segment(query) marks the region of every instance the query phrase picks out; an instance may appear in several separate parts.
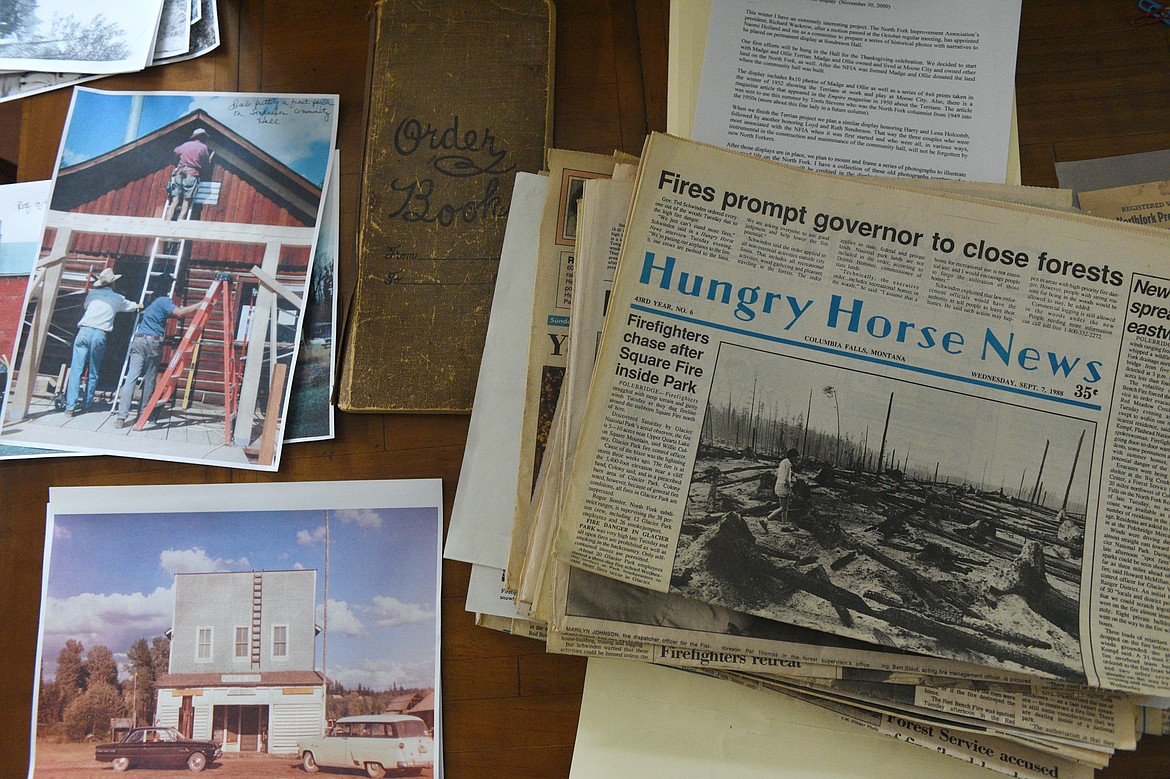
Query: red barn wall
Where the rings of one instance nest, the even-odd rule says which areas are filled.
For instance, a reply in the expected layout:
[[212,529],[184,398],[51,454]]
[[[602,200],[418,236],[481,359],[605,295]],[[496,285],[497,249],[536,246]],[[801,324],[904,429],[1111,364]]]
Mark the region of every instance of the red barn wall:
[[28,276],[0,276],[0,356],[12,361],[13,345],[19,328]]
[[[232,169],[216,164],[211,180],[221,182],[218,205],[203,205],[199,221],[226,222],[283,226],[307,226],[288,210],[264,195]],[[160,217],[166,202],[165,187],[172,169],[168,166],[108,192],[73,210],[78,213],[105,215],[112,214],[136,217]],[[150,254],[152,239],[141,237],[78,235],[73,240],[72,248],[76,253],[145,256]],[[253,257],[256,247],[234,245],[217,245],[210,257],[193,250],[192,257],[204,257],[215,262],[259,264]]]
[[[201,299],[217,273],[228,273],[232,278],[234,314],[238,322],[244,306],[251,302],[250,290],[257,286],[250,267],[263,264],[264,245],[200,240],[190,241],[188,259],[179,274],[180,282],[175,301],[186,305]],[[307,225],[238,174],[233,167],[218,164],[213,168],[211,180],[220,182],[219,203],[202,206],[199,221],[302,227]],[[67,252],[75,275],[91,263],[91,273],[111,262],[117,272],[131,277],[123,281],[125,295],[132,291],[134,277],[145,274],[145,263],[154,245],[154,238],[75,233]],[[168,165],[72,209],[76,213],[154,218],[161,217],[166,198],[165,187],[172,167]],[[195,400],[223,404],[222,349],[213,345],[223,341],[222,310],[214,310],[204,334],[205,346],[200,352],[191,389]],[[310,247],[284,246],[280,253],[277,279],[301,295],[311,257]],[[62,327],[71,326],[78,313],[58,310],[54,322]],[[175,326],[170,346],[180,338],[190,320]],[[42,366],[42,371],[69,357],[65,350]],[[242,343],[232,345],[241,358]],[[46,232],[45,242],[51,244],[51,230]],[[62,287],[75,287],[72,281]]]

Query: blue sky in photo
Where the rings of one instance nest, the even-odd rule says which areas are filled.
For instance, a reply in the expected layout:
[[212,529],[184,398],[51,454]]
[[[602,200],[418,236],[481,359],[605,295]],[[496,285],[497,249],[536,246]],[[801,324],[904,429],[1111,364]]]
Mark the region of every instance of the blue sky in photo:
[[[87,647],[105,643],[121,663],[132,641],[162,635],[172,624],[174,574],[192,572],[315,569],[317,573],[317,625],[321,625],[325,586],[325,510],[294,511],[56,516],[49,566],[42,657],[46,678],[53,678],[57,653],[70,637]],[[437,607],[438,522],[435,508],[331,509],[327,676],[351,687],[360,683],[372,688],[434,686]],[[322,659],[322,638],[318,636],[316,651],[318,670]]]
[[[132,138],[142,137],[200,108],[319,187],[323,185],[332,141],[336,101],[331,99],[325,114],[305,112],[293,107],[290,101],[309,97],[300,95],[240,95],[212,93],[164,94],[145,94],[140,123]],[[62,167],[78,164],[124,145],[132,98],[130,94],[77,88],[60,163]]]

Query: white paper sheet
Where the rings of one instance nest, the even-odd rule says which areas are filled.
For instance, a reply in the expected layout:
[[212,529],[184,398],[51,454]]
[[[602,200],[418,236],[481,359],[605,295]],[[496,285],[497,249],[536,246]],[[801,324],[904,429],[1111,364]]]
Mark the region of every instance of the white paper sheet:
[[547,177],[518,173],[512,197],[472,415],[443,557],[503,569],[507,566],[515,506],[529,340],[528,331],[534,298],[536,251],[541,216],[548,185]]
[[1020,1],[1004,0],[965,6],[923,4],[909,0],[849,5],[776,0],[714,0],[692,138],[807,168],[844,173],[1004,182],[1007,172]]
[[10,28],[0,52],[0,69],[15,71],[73,72],[90,74],[131,72],[143,69],[151,62],[164,0],[88,0],[84,4],[73,0],[39,0],[30,7],[17,12],[14,31]]
[[1057,162],[1055,166],[1058,179],[1061,187],[1079,192],[1113,188],[1170,179],[1170,149],[1148,152],[1076,161]]

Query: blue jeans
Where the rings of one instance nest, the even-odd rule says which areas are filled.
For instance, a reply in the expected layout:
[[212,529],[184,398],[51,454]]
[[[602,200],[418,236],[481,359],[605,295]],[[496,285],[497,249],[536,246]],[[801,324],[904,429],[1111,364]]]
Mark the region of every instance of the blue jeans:
[[117,417],[125,421],[129,416],[136,383],[139,377],[143,378],[140,406],[140,413],[147,408],[150,399],[154,392],[162,350],[162,341],[161,337],[136,334],[131,342],[129,364],[118,402]]
[[83,408],[87,409],[93,402],[108,333],[93,327],[84,326],[79,329],[73,345],[71,365],[66,394],[66,410],[77,410],[80,391],[80,382],[83,371],[88,367],[88,374],[85,397]]

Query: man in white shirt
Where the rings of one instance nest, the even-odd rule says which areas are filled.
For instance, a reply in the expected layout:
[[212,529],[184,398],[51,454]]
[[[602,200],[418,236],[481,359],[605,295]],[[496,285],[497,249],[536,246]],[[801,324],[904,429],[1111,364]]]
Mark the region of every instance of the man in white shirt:
[[[107,337],[113,326],[116,314],[135,311],[142,307],[108,288],[120,276],[107,267],[98,276],[84,302],[84,310],[73,345],[71,364],[66,393],[66,415],[72,417],[80,411],[88,410],[93,401]],[[82,373],[88,369],[84,403],[79,406],[80,385]]]

